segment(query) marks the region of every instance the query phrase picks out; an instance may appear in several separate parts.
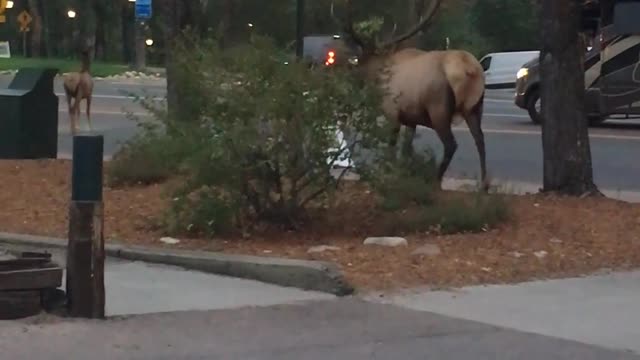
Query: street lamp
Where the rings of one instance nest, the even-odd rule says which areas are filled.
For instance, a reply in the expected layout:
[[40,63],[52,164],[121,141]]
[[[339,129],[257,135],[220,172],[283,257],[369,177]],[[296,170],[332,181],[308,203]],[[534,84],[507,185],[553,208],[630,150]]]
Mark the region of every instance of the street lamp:
[[8,9],[10,9],[14,7],[14,1],[9,0],[8,2],[7,0],[6,7]]
[[68,17],[73,19],[74,18],[76,17],[76,13],[73,9],[69,9],[71,10],[68,10],[67,15]]
[[152,46],[154,44],[154,40],[150,38],[147,38],[145,42],[147,46]]

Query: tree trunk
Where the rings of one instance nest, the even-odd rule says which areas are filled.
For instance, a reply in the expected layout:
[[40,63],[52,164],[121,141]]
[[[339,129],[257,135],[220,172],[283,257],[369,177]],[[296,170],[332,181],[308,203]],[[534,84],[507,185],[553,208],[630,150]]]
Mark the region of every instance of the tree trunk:
[[543,122],[542,129],[542,140],[544,159],[544,184],[543,191],[556,192],[564,194],[578,196],[588,193],[598,193],[593,177],[588,128],[584,107],[584,47],[583,40],[578,31],[580,23],[580,7],[577,1],[563,0],[543,0],[542,15],[542,50],[540,54],[541,72],[541,94]]
[[95,58],[103,61],[106,57],[106,29],[105,31],[106,13],[105,5],[98,0],[94,0],[93,6],[95,14],[96,21],[95,36]]
[[180,21],[181,15],[180,11],[181,7],[180,0],[162,0],[162,8],[161,8],[164,25],[164,40],[165,47],[164,49],[167,87],[167,106],[170,116],[178,113],[179,99],[175,82],[175,76],[174,63],[172,53],[173,44],[177,37],[180,27]]
[[48,14],[48,8],[43,0],[37,0],[40,11],[42,15],[43,39],[44,45],[43,50],[44,48],[44,56],[48,57],[52,56],[52,46],[51,41],[50,30],[51,26],[50,17]]
[[601,25],[604,26],[608,25],[613,23],[613,16],[614,10],[615,0],[600,0],[601,18]]
[[32,16],[33,20],[30,26],[31,28],[31,43],[30,41],[31,49],[31,57],[39,57],[41,53],[42,39],[42,33],[43,29],[42,24],[42,18],[40,14],[40,10],[37,0],[29,0],[28,2],[30,15]]
[[231,42],[231,21],[232,23],[234,9],[233,8],[233,0],[223,0],[223,11],[222,18],[219,24],[218,30],[219,42],[219,46],[223,49],[228,46],[229,42]]
[[87,1],[80,1],[78,4],[78,14],[75,20],[78,22],[79,28],[79,35],[76,42],[74,51],[77,53],[80,49],[88,45],[95,45],[95,12],[91,2]]
[[123,61],[129,63],[133,61],[132,38],[134,18],[133,15],[133,9],[129,2],[121,2],[121,27],[122,47],[122,51]]

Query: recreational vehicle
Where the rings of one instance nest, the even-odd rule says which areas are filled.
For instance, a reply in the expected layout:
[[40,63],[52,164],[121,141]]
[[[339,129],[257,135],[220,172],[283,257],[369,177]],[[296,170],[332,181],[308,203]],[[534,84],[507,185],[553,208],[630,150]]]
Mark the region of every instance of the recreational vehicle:
[[[625,118],[640,118],[640,24],[637,20],[640,15],[640,1],[615,1],[612,15],[601,14],[599,1],[586,1],[583,24],[596,24],[594,28],[595,36],[592,47],[586,54],[584,63],[585,77],[585,110],[589,123],[593,125],[603,122],[612,115],[621,115]],[[527,110],[532,121],[539,125],[543,120],[540,113],[540,72],[539,59],[535,58],[523,65],[516,75],[515,105]]]

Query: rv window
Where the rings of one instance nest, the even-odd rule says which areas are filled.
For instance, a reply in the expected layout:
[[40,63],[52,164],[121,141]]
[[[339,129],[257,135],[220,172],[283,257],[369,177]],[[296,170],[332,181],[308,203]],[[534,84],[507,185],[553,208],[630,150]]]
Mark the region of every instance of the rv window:
[[613,23],[613,31],[619,35],[634,34],[640,34],[640,23],[637,19],[640,14],[640,2],[621,2],[615,3]]
[[492,57],[490,56],[488,56],[481,61],[481,65],[484,71],[486,72],[489,68],[491,64]]

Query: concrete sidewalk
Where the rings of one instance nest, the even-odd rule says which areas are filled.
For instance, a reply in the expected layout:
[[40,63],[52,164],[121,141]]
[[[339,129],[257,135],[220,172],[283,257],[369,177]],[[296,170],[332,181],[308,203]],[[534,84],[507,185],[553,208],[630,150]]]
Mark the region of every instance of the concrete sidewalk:
[[366,299],[376,302],[399,305],[410,309],[431,312],[462,319],[472,320],[513,329],[587,343],[612,349],[630,351],[640,355],[640,271],[577,278],[530,282],[514,285],[476,286],[464,288],[454,291],[441,291],[413,290],[380,297],[380,294],[372,294]]
[[481,360],[591,360],[595,359],[620,360],[638,360],[640,357],[623,352],[606,350],[588,345],[504,329],[473,322],[453,319],[435,314],[410,310],[388,305],[370,303],[354,299],[338,299],[268,307],[251,307],[229,310],[156,314],[99,321],[67,321],[60,323],[47,321],[36,323],[14,322],[0,323],[0,354],[10,360],[27,360],[43,358],[50,360],[84,359],[101,360],[133,359],[174,360],[187,359],[290,360],[341,360],[388,359]]
[[[216,275],[169,266],[121,260],[107,257],[105,264],[105,308],[106,316],[127,315],[165,312],[238,308],[244,306],[265,306],[309,300],[326,299],[333,299],[334,295],[318,292],[305,291],[293,288],[277,286],[255,281]],[[54,261],[61,266],[65,267],[65,250],[49,249]],[[11,249],[35,251],[44,250],[21,246],[13,246]],[[61,289],[65,288],[64,277]]]

